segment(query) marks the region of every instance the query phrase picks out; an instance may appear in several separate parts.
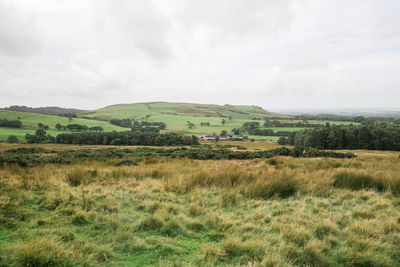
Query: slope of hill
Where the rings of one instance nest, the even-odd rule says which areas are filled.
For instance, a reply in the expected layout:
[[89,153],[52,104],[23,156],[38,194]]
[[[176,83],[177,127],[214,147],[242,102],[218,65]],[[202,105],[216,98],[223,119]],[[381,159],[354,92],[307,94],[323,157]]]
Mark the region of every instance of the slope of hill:
[[81,116],[107,120],[114,118],[131,118],[139,120],[145,120],[155,116],[164,115],[198,117],[212,117],[221,118],[230,116],[235,119],[250,119],[253,117],[284,117],[281,115],[270,112],[256,106],[217,105],[211,104],[177,103],[164,102],[151,102],[147,103],[118,104],[99,109],[92,111],[80,113]]
[[[229,134],[233,128],[241,127],[244,122],[251,121],[258,121],[262,124],[264,118],[286,118],[284,116],[264,110],[260,107],[254,106],[218,105],[210,104],[179,103],[161,102],[150,102],[148,103],[120,104],[110,106],[92,111],[78,114],[81,117],[102,120],[109,120],[115,118],[119,119],[130,118],[137,120],[152,121],[158,121],[166,123],[167,126],[166,131],[170,131],[188,134],[218,134],[225,129]],[[193,128],[188,128],[188,121],[194,124]],[[207,126],[200,124],[208,122]]]
[[88,119],[80,118],[74,118],[71,120],[65,117],[56,116],[33,113],[12,111],[6,110],[0,110],[0,119],[14,120],[18,120],[23,123],[23,127],[15,129],[7,128],[0,128],[0,140],[6,140],[9,135],[16,135],[19,139],[23,139],[27,133],[33,134],[37,127],[38,123],[43,123],[51,128],[46,132],[54,136],[65,131],[57,131],[54,126],[59,123],[62,125],[75,124],[79,124],[89,126],[87,127],[99,126],[103,127],[104,131],[126,131],[126,128],[122,128],[118,126],[113,125],[108,122],[92,120]]
[[22,112],[25,112],[42,114],[51,115],[56,115],[69,113],[70,114],[75,114],[80,113],[86,111],[84,110],[68,108],[64,108],[53,106],[55,107],[41,107],[35,108],[24,106],[12,105],[14,106],[7,107],[2,110],[6,110]]

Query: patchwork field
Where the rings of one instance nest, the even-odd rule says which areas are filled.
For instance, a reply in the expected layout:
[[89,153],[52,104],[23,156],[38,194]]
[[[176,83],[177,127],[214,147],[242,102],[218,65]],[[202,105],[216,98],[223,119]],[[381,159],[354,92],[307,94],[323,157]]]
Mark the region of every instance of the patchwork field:
[[[95,160],[80,159],[66,164],[48,163],[29,168],[23,168],[16,165],[4,165],[0,167],[0,266],[96,266],[100,265],[121,266],[246,266],[249,260],[256,266],[400,266],[400,160],[398,152],[367,151],[356,150],[357,158],[347,159],[275,157],[267,159],[241,160],[210,160],[206,161],[165,157],[103,158]],[[274,148],[278,145],[264,143],[240,142],[249,151]],[[78,156],[80,149],[97,147],[49,145],[39,146],[54,151],[75,150]],[[26,146],[1,144],[0,151],[6,150]],[[43,151],[41,155],[50,156]]]
[[109,123],[104,121],[99,121],[88,119],[78,118],[74,118],[70,120],[65,117],[48,115],[23,112],[10,111],[4,110],[0,110],[0,119],[14,120],[18,120],[22,122],[23,126],[22,128],[8,128],[0,127],[0,140],[7,140],[9,135],[14,135],[18,137],[18,139],[23,140],[26,134],[34,134],[38,127],[38,123],[42,123],[45,125],[49,126],[50,129],[45,131],[50,135],[55,136],[60,133],[68,132],[66,131],[60,131],[55,129],[55,125],[59,123],[62,125],[75,124],[79,124],[89,126],[87,127],[99,126],[103,127],[104,131],[125,131],[126,129]]

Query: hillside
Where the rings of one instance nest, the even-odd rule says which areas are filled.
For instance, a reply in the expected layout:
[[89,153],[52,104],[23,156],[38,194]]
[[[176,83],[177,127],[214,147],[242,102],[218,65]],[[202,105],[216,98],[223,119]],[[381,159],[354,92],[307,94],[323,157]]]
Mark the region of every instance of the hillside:
[[71,114],[75,114],[80,113],[85,111],[86,110],[67,108],[55,107],[40,107],[36,108],[24,106],[12,105],[14,106],[7,107],[3,109],[6,110],[22,112],[36,113],[41,114],[52,115],[67,114],[65,113]]
[[55,129],[55,124],[60,123],[61,125],[74,124],[79,124],[89,126],[87,127],[99,126],[103,127],[104,131],[125,131],[126,129],[121,127],[110,124],[109,122],[99,121],[81,118],[74,118],[71,120],[65,117],[56,116],[25,112],[21,112],[5,110],[0,110],[0,119],[14,120],[18,120],[23,123],[23,127],[15,129],[7,128],[0,128],[0,140],[6,140],[9,135],[16,135],[19,139],[23,139],[26,133],[33,134],[37,128],[38,123],[42,123],[45,125],[49,126],[50,129],[46,131],[50,135],[55,136],[60,133],[65,131],[59,131]]
[[153,118],[162,115],[193,117],[212,117],[221,118],[230,116],[234,119],[250,119],[253,117],[283,117],[281,115],[264,110],[260,107],[254,106],[223,105],[186,103],[156,102],[150,102],[146,103],[120,104],[110,106],[92,111],[79,113],[83,116],[105,120],[108,120],[114,118],[132,118],[138,120],[155,119]]
[[[115,118],[119,119],[130,118],[137,120],[154,121],[164,122],[167,126],[166,131],[171,131],[188,134],[219,134],[223,129],[229,132],[234,128],[241,127],[243,123],[250,120],[263,122],[263,118],[285,118],[285,116],[267,111],[258,106],[226,105],[201,104],[189,103],[152,102],[151,102],[147,103],[121,104],[109,106],[92,111],[80,113],[80,117],[102,120],[109,120]],[[188,120],[196,126],[190,130],[187,125]],[[201,122],[211,124],[208,126],[201,126]],[[223,126],[222,120],[226,120]]]

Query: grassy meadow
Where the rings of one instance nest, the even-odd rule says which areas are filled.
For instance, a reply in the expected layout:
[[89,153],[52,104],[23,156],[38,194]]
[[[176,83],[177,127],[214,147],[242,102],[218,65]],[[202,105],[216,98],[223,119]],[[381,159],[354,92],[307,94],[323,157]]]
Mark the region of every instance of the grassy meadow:
[[124,131],[127,129],[109,123],[109,122],[80,118],[74,118],[71,120],[65,117],[32,113],[26,112],[20,112],[4,110],[0,110],[0,119],[14,120],[18,120],[22,122],[23,126],[22,128],[8,128],[0,127],[0,140],[7,140],[9,135],[15,135],[18,139],[23,140],[26,134],[34,134],[38,126],[38,123],[42,123],[50,127],[50,129],[45,131],[50,135],[55,136],[61,133],[70,132],[68,131],[60,131],[55,129],[55,126],[58,122],[62,125],[75,124],[79,124],[89,126],[87,127],[99,126],[103,127],[104,131]]
[[[211,160],[207,161],[158,157],[129,158],[138,165],[126,166],[116,164],[116,158],[102,161],[77,161],[67,165],[49,163],[30,168],[8,165],[0,166],[0,266],[247,266],[249,259],[257,266],[400,266],[400,163],[399,152],[354,151],[358,157],[350,159],[275,157],[268,159],[242,160]],[[276,147],[276,144],[241,142],[249,151]],[[41,147],[54,150],[79,149],[83,146],[47,145]],[[1,151],[22,146],[1,144]]]

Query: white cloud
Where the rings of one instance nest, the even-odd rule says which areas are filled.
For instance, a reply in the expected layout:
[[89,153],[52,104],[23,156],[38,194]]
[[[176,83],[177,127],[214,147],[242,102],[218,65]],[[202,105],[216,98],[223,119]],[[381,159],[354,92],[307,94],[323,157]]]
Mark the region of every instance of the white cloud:
[[0,106],[19,104],[38,106],[55,105],[85,108],[94,108],[121,102],[166,101],[180,101],[210,103],[254,104],[266,107],[329,107],[398,106],[400,78],[400,2],[395,0],[312,1],[275,0],[265,1],[225,0],[215,1],[175,0],[131,1],[91,0],[49,1],[0,0]]

